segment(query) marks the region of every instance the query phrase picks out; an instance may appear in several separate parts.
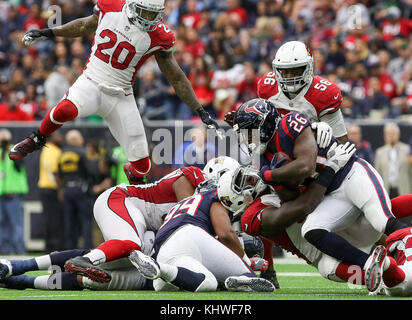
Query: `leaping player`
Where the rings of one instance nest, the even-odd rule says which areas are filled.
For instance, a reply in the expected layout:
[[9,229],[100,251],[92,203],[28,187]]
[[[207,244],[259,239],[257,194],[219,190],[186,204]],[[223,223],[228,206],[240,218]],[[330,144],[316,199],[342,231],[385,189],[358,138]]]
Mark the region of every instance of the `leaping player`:
[[161,20],[164,12],[164,0],[98,0],[91,16],[78,19],[58,27],[41,30],[32,30],[25,34],[22,40],[27,47],[37,41],[57,37],[74,38],[96,33],[91,53],[83,73],[67,92],[59,104],[51,109],[43,120],[38,130],[12,148],[8,156],[13,160],[21,160],[28,154],[43,147],[48,136],[67,122],[75,119],[97,114],[104,119],[114,137],[124,149],[130,163],[125,170],[131,183],[138,183],[150,170],[151,166],[144,128],[133,94],[132,86],[139,69],[148,58],[154,55],[160,69],[174,88],[179,98],[198,114],[204,123],[210,128],[218,128],[217,124],[203,108],[196,97],[190,83],[173,56],[172,49],[175,43],[175,35]]

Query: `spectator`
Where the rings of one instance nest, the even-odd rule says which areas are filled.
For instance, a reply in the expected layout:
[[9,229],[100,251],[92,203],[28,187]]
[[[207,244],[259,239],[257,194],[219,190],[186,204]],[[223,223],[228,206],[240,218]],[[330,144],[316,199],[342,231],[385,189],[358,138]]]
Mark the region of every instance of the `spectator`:
[[400,35],[408,38],[412,31],[412,19],[405,19],[401,17],[401,10],[395,6],[390,6],[386,11],[386,15],[385,19],[382,24],[382,33],[384,41],[390,41],[395,37]]
[[55,131],[50,137],[44,148],[41,150],[39,162],[39,179],[37,185],[39,189],[39,198],[42,205],[42,214],[44,219],[45,243],[45,251],[50,252],[62,250],[66,249],[64,236],[65,228],[62,228],[62,223],[64,217],[63,212],[63,197],[59,178],[58,177],[58,163],[61,153],[61,148],[63,141],[63,136],[59,131]]
[[198,10],[197,4],[197,0],[188,0],[186,1],[185,14],[181,17],[181,21],[187,28],[194,29],[198,29],[198,26],[201,19],[201,14]]
[[380,79],[374,76],[369,78],[368,84],[366,90],[366,96],[363,102],[363,108],[365,111],[365,115],[370,117],[374,119],[393,118],[397,117],[399,113],[392,105],[390,99],[381,92],[381,88]]
[[[59,175],[62,181],[63,191],[63,200],[65,245],[66,248],[76,248],[80,247],[93,248],[92,233],[93,215],[91,202],[88,193],[88,178],[89,174],[87,170],[87,159],[85,154],[84,139],[80,131],[72,129],[67,132],[65,136],[65,140],[66,144],[63,148],[59,160]],[[83,244],[79,246],[78,237],[82,235]]]
[[121,146],[117,145],[111,151],[105,161],[105,162],[109,168],[110,172],[110,176],[112,180],[112,184],[114,185],[123,184],[121,183],[129,184],[129,180],[127,178],[126,174],[124,173],[123,166],[128,162],[126,154]]
[[213,77],[214,71],[209,69],[210,68],[204,57],[199,57],[195,59],[194,65],[189,74],[188,78],[190,81],[196,95],[199,101],[205,108],[209,113],[215,114],[217,112],[213,108],[214,91],[211,87],[211,80]]
[[189,53],[195,58],[199,57],[204,55],[206,50],[206,45],[199,39],[197,31],[195,29],[187,28],[186,31],[186,42],[184,48],[184,52]]
[[365,140],[362,139],[362,130],[360,126],[356,124],[352,124],[347,127],[348,137],[349,141],[350,141],[355,144],[356,148],[356,154],[361,158],[362,158],[368,162],[372,165],[374,164],[374,153],[369,142]]
[[227,25],[231,25],[235,27],[239,28],[246,25],[248,19],[248,15],[246,11],[240,4],[240,0],[226,0],[226,4],[227,8],[224,12],[217,17],[216,22],[216,28],[223,28]]
[[253,99],[257,97],[257,85],[260,78],[259,75],[256,74],[253,63],[249,62],[245,62],[243,63],[244,69],[244,79],[243,81],[239,83],[237,90],[238,90],[238,101],[245,102],[249,100]]
[[375,167],[382,177],[384,182],[384,185],[390,196],[392,198],[405,194],[408,194],[412,192],[411,185],[411,169],[408,163],[408,156],[410,153],[410,146],[407,144],[400,141],[400,127],[395,123],[387,123],[384,127],[384,145],[376,150],[375,155]]
[[0,121],[10,121],[8,122],[17,121],[32,121],[34,120],[33,116],[27,113],[21,109],[19,104],[19,100],[16,93],[14,92],[10,92],[8,96],[7,104],[0,105]]
[[24,254],[26,250],[24,242],[24,230],[23,207],[22,196],[28,193],[29,189],[25,168],[23,162],[15,162],[9,159],[7,155],[11,147],[12,136],[10,131],[6,129],[1,129],[0,132],[0,241],[0,252],[7,254]]
[[202,124],[196,127],[191,129],[191,142],[183,142],[181,146],[177,150],[174,161],[175,166],[179,167],[190,166],[195,166],[201,169],[203,169],[207,162],[207,161],[216,156],[216,149],[215,145],[207,141],[207,136],[205,126]]
[[337,67],[344,66],[346,62],[346,59],[344,54],[337,40],[335,39],[331,39],[328,43],[328,49],[326,58],[325,63],[325,72],[332,71],[336,70]]

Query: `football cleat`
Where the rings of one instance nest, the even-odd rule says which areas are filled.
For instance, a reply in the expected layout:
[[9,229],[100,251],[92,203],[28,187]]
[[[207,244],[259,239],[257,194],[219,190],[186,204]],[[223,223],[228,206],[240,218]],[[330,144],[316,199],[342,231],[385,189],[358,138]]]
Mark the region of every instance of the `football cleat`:
[[9,157],[10,159],[15,161],[17,160],[21,160],[25,157],[30,153],[35,152],[33,151],[38,150],[44,146],[46,142],[46,137],[42,135],[37,131],[38,132],[34,132],[28,137],[22,141],[13,146],[11,150],[9,152]]
[[385,247],[379,244],[373,251],[370,259],[368,259],[369,263],[365,269],[365,284],[369,292],[374,292],[378,290],[382,282],[383,270],[385,259],[387,255],[387,251]]
[[280,289],[280,286],[277,278],[276,271],[274,270],[266,270],[260,272],[260,278],[266,279],[267,280],[271,282],[272,282],[276,289]]
[[230,276],[225,280],[224,284],[227,290],[233,291],[246,292],[272,292],[276,289],[271,282],[267,280],[262,278],[242,276]]
[[10,261],[6,259],[0,259],[0,281],[4,281],[4,280],[12,275],[12,266]]
[[146,176],[140,177],[135,176],[132,171],[132,167],[131,163],[126,163],[123,168],[124,171],[128,180],[131,185],[136,185],[143,184],[147,183],[147,178]]
[[154,280],[160,277],[160,267],[159,265],[154,259],[138,250],[133,250],[129,256],[129,258],[130,262],[135,266],[141,275],[147,279]]
[[110,281],[111,277],[110,273],[92,264],[89,258],[81,256],[77,256],[67,261],[64,266],[66,272],[82,275],[96,282],[102,283],[106,283]]

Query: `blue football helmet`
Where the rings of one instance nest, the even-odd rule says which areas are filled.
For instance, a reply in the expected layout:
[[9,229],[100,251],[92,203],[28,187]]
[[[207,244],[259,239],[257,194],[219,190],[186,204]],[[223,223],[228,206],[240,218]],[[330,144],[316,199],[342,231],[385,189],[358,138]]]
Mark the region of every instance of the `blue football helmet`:
[[274,135],[281,119],[281,117],[276,108],[270,101],[258,98],[250,100],[242,104],[236,112],[233,122],[233,128],[247,143],[250,152],[255,153],[262,154],[265,152],[267,145]]

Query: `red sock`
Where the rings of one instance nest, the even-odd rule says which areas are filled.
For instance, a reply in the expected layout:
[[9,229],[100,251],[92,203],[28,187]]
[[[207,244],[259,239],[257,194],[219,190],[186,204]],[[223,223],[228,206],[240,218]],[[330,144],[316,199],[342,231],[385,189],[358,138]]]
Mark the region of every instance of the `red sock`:
[[398,266],[394,258],[390,257],[389,256],[390,261],[390,265],[388,269],[383,273],[383,280],[385,285],[390,288],[395,286],[402,282],[405,278],[405,274],[403,270]]
[[45,117],[42,122],[39,129],[40,134],[47,137],[51,135],[51,134],[62,126],[64,122],[70,121],[76,118],[78,114],[78,110],[76,106],[69,100],[66,99],[61,101],[58,105],[50,110]]
[[146,176],[149,172],[151,168],[151,164],[149,156],[145,158],[135,161],[130,161],[132,168],[133,175],[134,175],[137,177],[141,177]]
[[397,219],[399,219],[407,217],[412,216],[412,194],[405,194],[407,195],[402,195],[395,198],[391,199],[392,208],[392,212]]
[[[337,277],[338,277],[346,282],[350,282],[354,284],[360,285],[364,285],[365,283],[365,276],[364,272],[361,268],[357,266],[353,267],[354,266],[344,262],[341,262],[336,269],[335,273]],[[360,284],[358,279],[358,277],[360,276]],[[360,271],[360,275],[356,274]]]
[[263,258],[269,262],[269,265],[273,265],[273,241],[264,237],[260,237],[264,247],[264,254]]
[[96,248],[100,250],[105,254],[106,258],[106,262],[121,258],[126,257],[134,250],[141,250],[141,247],[136,243],[132,241],[128,240],[123,240],[113,239],[105,242]]

